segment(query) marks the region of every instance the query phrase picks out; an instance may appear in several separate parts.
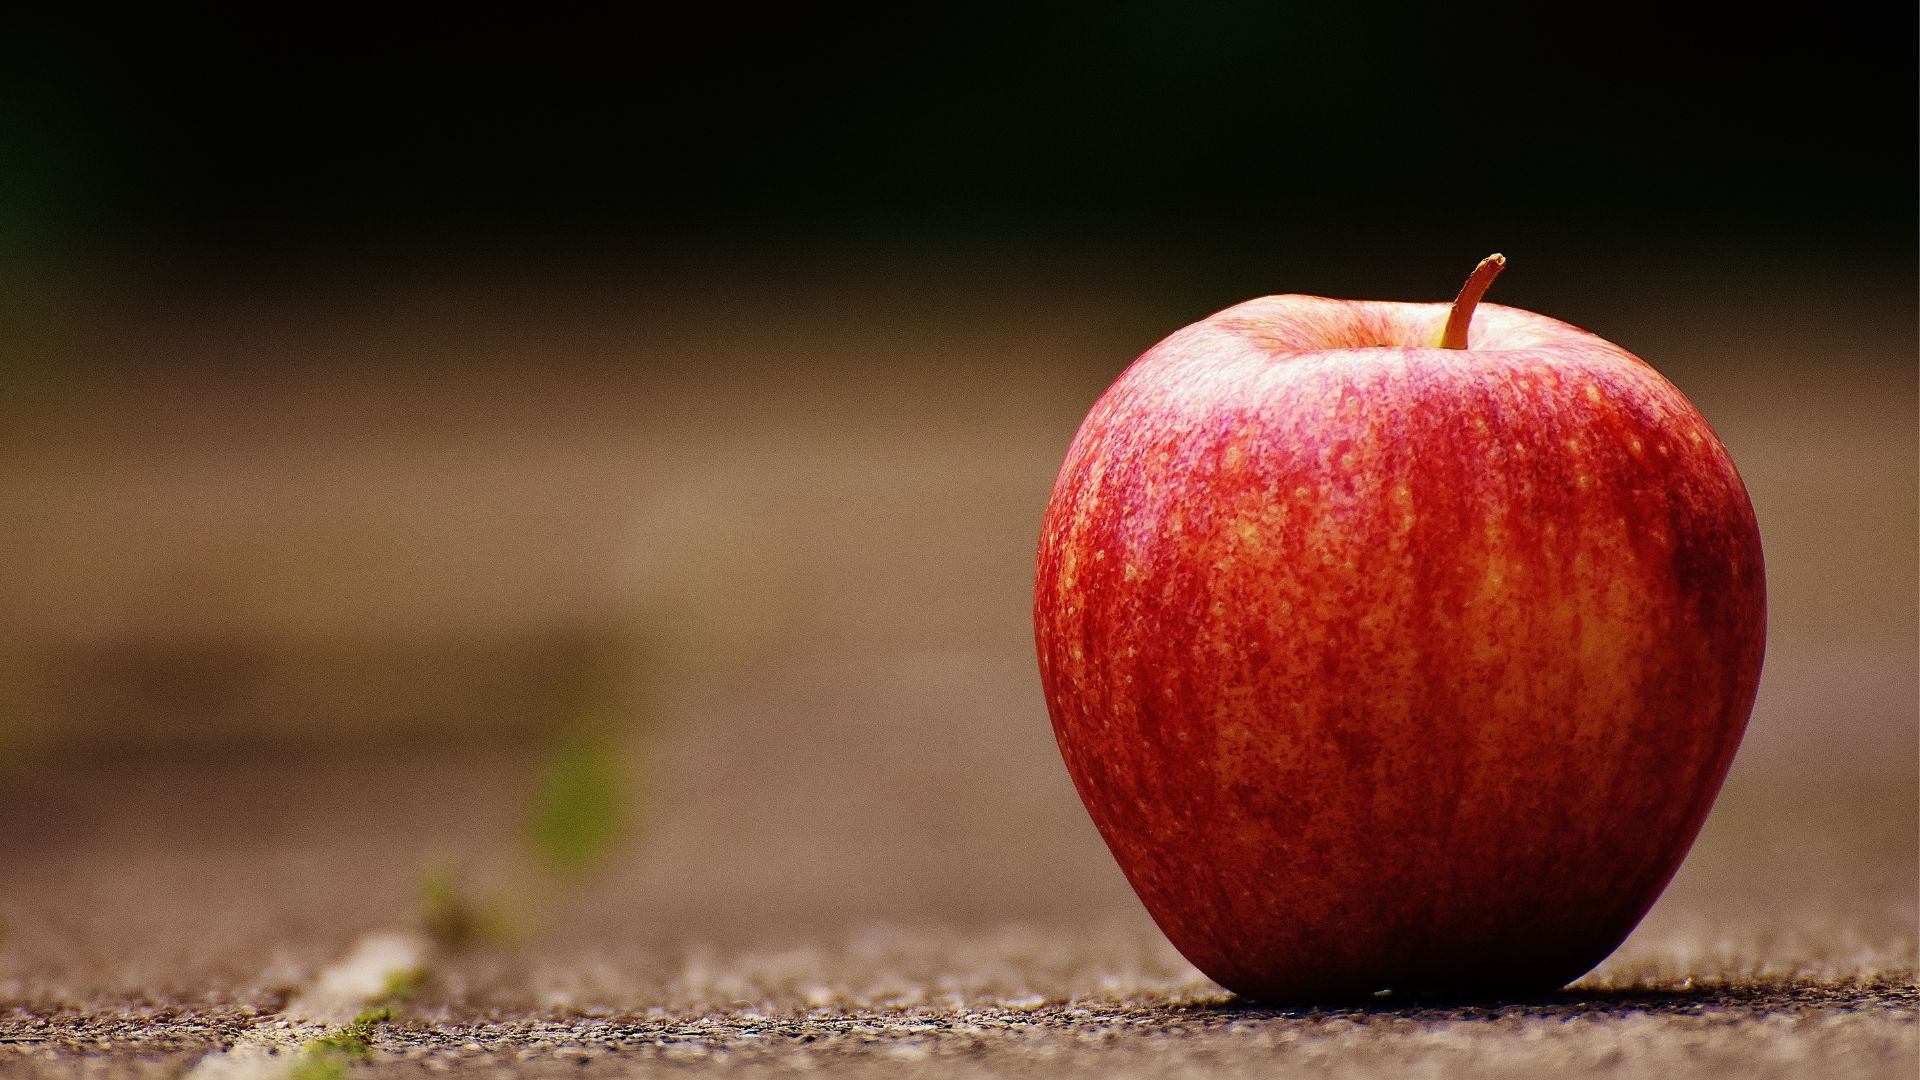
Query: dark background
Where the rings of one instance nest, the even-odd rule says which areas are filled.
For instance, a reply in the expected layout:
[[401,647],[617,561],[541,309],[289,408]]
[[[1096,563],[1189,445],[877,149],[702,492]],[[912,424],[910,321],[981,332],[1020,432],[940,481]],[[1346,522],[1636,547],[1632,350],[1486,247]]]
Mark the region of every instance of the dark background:
[[1412,283],[1499,246],[1577,265],[1582,258],[1725,249],[1768,260],[1908,259],[1915,228],[1914,12],[1890,4],[1808,10],[1773,19],[1680,5],[1230,3],[956,6],[913,11],[675,9],[614,24],[473,11],[434,21],[338,13],[280,20],[172,16],[12,18],[0,30],[0,230],[13,260],[129,260],[167,274],[384,266],[425,273],[523,266],[532,258],[654,261],[819,248],[954,253],[992,261],[1026,249],[1144,248],[1176,264],[1295,261],[1365,265],[1367,282]]

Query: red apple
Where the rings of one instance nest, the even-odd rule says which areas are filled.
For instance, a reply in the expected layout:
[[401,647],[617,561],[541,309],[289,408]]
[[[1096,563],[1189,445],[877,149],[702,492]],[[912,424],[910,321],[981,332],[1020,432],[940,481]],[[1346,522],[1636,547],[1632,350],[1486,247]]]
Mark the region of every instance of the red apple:
[[1067,768],[1094,822],[1153,918],[1187,959],[1226,988],[1259,1000],[1323,1000],[1379,992],[1505,993],[1558,988],[1597,964],[1626,937],[1677,869],[1726,775],[1754,700],[1765,640],[1762,548],[1748,495],[1724,447],[1686,397],[1644,362],[1606,340],[1534,312],[1477,303],[1503,258],[1484,261],[1453,305],[1344,301],[1296,294],[1252,299],[1178,331],[1137,359],[1094,406],[1069,449],[1044,520],[1035,585],[1035,637],[1052,722]]

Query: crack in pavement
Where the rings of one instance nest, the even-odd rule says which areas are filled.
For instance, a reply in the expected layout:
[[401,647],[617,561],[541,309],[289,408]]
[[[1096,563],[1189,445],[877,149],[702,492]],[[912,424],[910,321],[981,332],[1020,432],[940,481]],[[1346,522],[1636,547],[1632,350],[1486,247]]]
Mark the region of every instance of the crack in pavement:
[[289,1073],[299,1065],[302,1047],[352,1021],[362,1010],[387,994],[396,977],[419,969],[429,954],[429,943],[419,934],[387,931],[364,935],[344,957],[326,969],[311,984],[296,994],[279,1013],[266,1017],[243,1032],[227,1047],[207,1053],[185,1075],[182,1080],[264,1080]]

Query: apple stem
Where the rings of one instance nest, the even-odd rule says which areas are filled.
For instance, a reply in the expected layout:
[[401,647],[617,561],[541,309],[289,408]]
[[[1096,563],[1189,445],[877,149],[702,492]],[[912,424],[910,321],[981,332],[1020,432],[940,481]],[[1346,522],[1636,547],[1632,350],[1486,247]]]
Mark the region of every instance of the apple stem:
[[1494,279],[1506,265],[1506,258],[1501,254],[1495,253],[1482,260],[1471,273],[1454,301],[1440,340],[1439,348],[1468,349],[1468,332],[1475,309]]

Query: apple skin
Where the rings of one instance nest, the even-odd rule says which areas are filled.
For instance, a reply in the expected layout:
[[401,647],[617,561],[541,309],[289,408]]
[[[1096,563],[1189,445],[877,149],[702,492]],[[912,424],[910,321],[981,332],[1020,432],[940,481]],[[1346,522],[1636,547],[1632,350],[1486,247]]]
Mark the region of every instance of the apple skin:
[[1069,448],[1043,523],[1033,605],[1039,661],[1054,730],[1070,776],[1121,869],[1168,938],[1200,971],[1241,996],[1284,1003],[1341,1000],[1380,991],[1483,995],[1554,990],[1599,964],[1637,924],[1681,863],[1729,767],[1753,704],[1765,645],[1765,587],[1760,538],[1748,495],[1724,447],[1683,394],[1642,361],[1610,342],[1545,316],[1491,304],[1477,308],[1467,350],[1435,348],[1448,305],[1342,301],[1298,295],[1257,298],[1180,330],[1141,356],[1095,405]]

